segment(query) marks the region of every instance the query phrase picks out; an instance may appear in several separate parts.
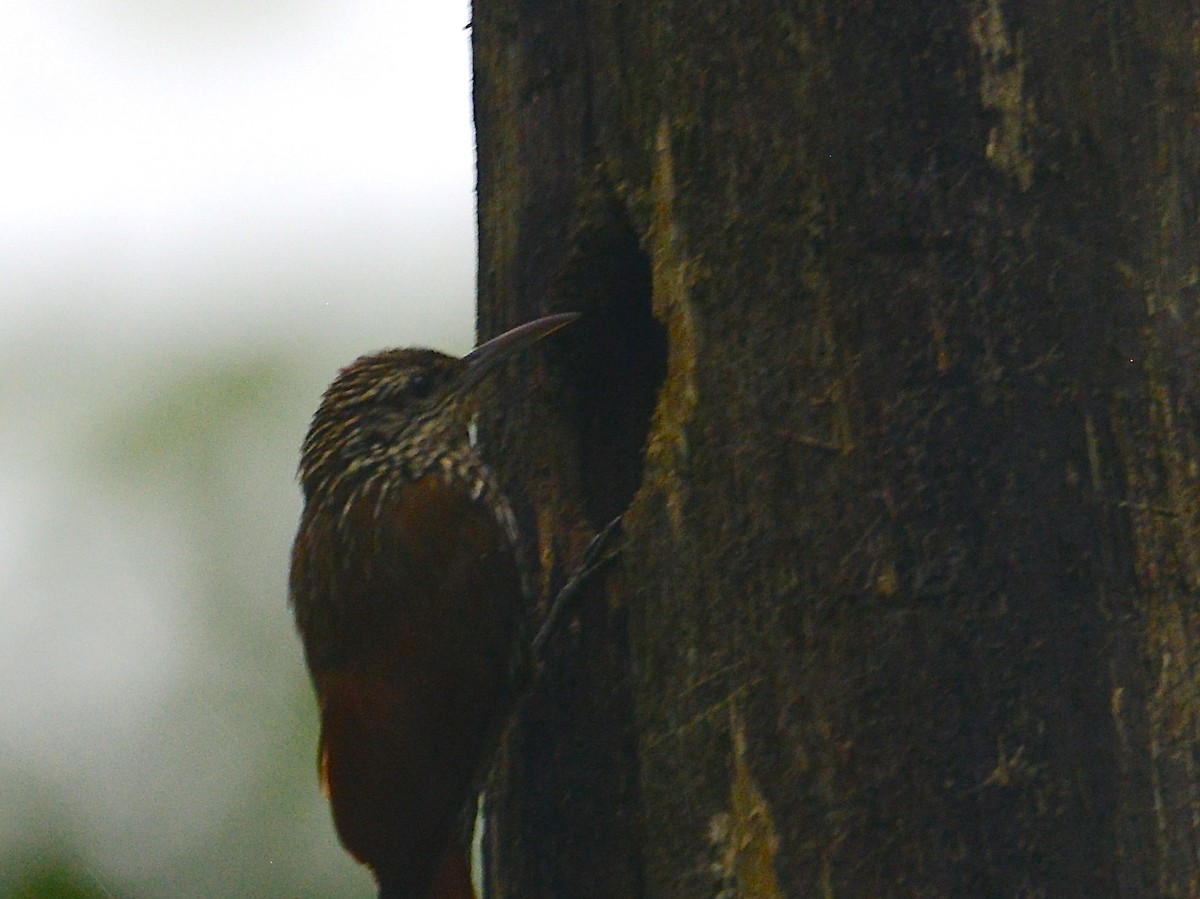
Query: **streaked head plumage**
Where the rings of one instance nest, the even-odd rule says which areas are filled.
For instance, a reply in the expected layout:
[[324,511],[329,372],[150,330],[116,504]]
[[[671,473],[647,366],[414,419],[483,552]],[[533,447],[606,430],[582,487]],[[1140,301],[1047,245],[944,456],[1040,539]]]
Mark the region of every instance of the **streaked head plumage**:
[[408,348],[387,350],[363,356],[341,370],[325,392],[305,440],[301,456],[300,475],[307,496],[331,490],[348,481],[358,482],[394,469],[397,475],[415,477],[435,463],[440,452],[466,442],[469,413],[465,408],[469,393],[456,389],[464,365],[463,360],[433,350]]

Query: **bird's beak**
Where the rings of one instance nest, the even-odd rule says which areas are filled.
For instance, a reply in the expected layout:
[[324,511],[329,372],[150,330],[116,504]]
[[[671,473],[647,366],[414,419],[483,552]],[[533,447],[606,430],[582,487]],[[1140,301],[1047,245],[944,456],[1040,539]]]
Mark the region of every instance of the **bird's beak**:
[[477,385],[482,378],[501,364],[543,338],[579,318],[581,314],[572,312],[548,316],[525,323],[501,334],[479,345],[462,359],[464,367],[459,389],[469,389]]

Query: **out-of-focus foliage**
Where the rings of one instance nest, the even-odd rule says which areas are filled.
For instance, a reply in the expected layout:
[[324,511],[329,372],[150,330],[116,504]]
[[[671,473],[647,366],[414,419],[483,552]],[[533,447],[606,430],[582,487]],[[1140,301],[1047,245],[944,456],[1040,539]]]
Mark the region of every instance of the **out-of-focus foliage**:
[[114,894],[110,888],[94,883],[89,883],[87,872],[79,870],[68,862],[58,862],[47,859],[41,859],[19,867],[12,883],[0,884],[3,894],[14,899],[106,899]]
[[294,473],[300,441],[325,383],[357,353],[416,341],[461,351],[468,340],[474,274],[468,6],[369,0],[260,4],[49,3],[20,0],[6,5],[0,52],[14,77],[0,80],[0,116],[8,126],[0,152],[0,466],[0,899],[75,895],[113,899],[370,896],[370,878],[339,849],[315,778],[315,712],[285,597],[288,551],[300,506]]
[[[0,897],[369,896],[369,878],[339,850],[315,778],[315,712],[286,603],[287,552],[300,504],[294,473],[298,445],[322,386],[334,368],[318,354],[295,349],[160,360],[83,385],[78,394],[92,410],[46,460],[49,480],[65,482],[49,526],[30,540],[27,552],[49,556],[32,566],[47,573],[40,595],[45,624],[35,628],[27,665],[48,665],[28,678],[26,728],[2,738],[14,747],[15,764],[0,761],[0,781],[6,784],[0,840]],[[78,651],[59,656],[64,641]]]

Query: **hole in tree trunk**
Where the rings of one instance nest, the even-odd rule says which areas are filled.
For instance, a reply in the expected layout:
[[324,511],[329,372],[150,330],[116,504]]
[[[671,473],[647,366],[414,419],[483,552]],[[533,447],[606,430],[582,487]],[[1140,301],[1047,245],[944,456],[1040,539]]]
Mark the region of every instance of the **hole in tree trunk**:
[[665,329],[652,315],[651,264],[622,209],[614,204],[579,233],[575,255],[566,274],[566,293],[585,314],[576,327],[567,330],[565,380],[575,388],[574,412],[580,450],[581,480],[588,513],[596,523],[607,522],[627,508],[641,480],[644,445],[666,367],[667,343]]

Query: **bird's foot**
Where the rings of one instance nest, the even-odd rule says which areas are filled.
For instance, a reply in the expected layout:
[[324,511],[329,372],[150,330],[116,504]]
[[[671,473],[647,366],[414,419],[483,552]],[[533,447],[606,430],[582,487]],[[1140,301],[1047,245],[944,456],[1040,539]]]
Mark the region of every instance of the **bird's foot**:
[[539,659],[546,645],[560,625],[565,615],[574,604],[585,586],[593,576],[613,562],[622,551],[625,543],[620,538],[623,534],[623,516],[617,516],[597,533],[584,550],[580,563],[552,601],[550,608],[532,643],[534,657]]

